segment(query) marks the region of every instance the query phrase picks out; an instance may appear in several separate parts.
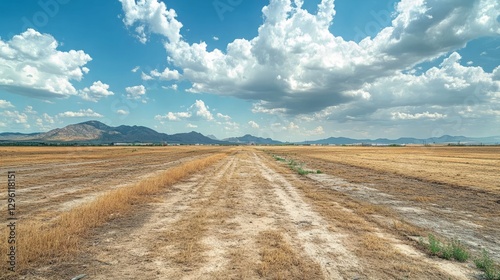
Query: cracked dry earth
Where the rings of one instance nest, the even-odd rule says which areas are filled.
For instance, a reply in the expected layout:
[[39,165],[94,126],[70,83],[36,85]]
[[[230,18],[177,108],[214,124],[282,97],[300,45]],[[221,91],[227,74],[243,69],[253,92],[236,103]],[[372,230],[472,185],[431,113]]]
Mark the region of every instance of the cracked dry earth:
[[123,219],[117,219],[94,231],[91,239],[87,241],[87,248],[75,259],[40,273],[46,275],[36,279],[60,279],[57,274],[74,275],[84,273],[88,275],[87,279],[473,279],[476,272],[468,265],[428,257],[413,246],[412,241],[397,235],[350,208],[356,205],[343,202],[347,197],[331,188],[320,188],[314,180],[293,173],[262,152],[254,149],[241,148],[214,165],[172,186],[150,203],[138,205],[134,215]]

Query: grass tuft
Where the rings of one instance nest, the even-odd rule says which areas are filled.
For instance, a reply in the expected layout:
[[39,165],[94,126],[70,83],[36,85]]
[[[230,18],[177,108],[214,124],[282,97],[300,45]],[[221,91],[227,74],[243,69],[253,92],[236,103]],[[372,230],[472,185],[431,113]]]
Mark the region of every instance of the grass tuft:
[[500,280],[500,272],[497,266],[496,266],[494,262],[487,251],[483,249],[481,256],[478,258],[474,259],[474,262],[477,268],[483,271],[485,279],[490,280]]
[[[466,262],[470,258],[470,254],[462,242],[456,239],[451,239],[450,243],[443,243],[437,239],[434,235],[430,234],[428,236],[427,250],[429,251],[430,255],[437,256],[444,259],[449,260],[453,259],[460,262]],[[421,244],[424,244],[423,240],[421,240]]]

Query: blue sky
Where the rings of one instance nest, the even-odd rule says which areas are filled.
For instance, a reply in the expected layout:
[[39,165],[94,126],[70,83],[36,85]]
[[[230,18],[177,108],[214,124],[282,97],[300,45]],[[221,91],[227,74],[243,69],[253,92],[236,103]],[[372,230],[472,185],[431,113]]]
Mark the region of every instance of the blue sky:
[[500,134],[500,4],[493,0],[407,0],[403,1],[353,0],[182,0],[124,0],[118,1],[76,0],[0,1],[0,131],[37,132],[94,119],[115,127],[122,124],[147,126],[161,132],[171,133],[197,131],[222,138],[250,134],[287,141],[302,141],[337,136],[365,138],[414,136],[423,138],[444,135],[488,136]]

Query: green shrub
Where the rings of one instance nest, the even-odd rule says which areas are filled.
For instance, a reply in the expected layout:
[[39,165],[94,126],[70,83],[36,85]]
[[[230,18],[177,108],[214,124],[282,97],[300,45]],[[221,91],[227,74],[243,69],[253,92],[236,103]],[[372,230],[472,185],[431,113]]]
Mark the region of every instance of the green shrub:
[[456,260],[460,262],[465,262],[469,259],[470,255],[470,254],[463,244],[463,243],[456,239],[452,239],[450,245],[449,245],[451,252],[452,257]]
[[[469,259],[470,255],[469,251],[466,248],[463,243],[456,239],[452,239],[449,243],[445,244],[441,243],[433,234],[429,234],[428,239],[428,249],[431,255],[436,256],[448,260],[454,259],[460,262],[465,262]],[[420,242],[423,243],[423,241]]]
[[487,251],[483,249],[482,253],[480,257],[475,259],[474,262],[477,268],[481,270],[485,273],[484,275],[487,280],[500,280],[500,272],[496,267],[494,262]]
[[436,256],[441,252],[442,248],[442,247],[441,243],[437,240],[435,236],[431,234],[430,233],[428,237],[429,241],[428,248],[431,254],[432,255]]

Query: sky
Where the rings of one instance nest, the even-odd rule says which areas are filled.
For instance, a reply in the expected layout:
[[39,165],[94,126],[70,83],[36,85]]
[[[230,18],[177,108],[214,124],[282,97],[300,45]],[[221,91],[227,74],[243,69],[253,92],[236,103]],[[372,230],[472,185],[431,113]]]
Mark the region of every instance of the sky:
[[0,132],[42,132],[89,120],[98,120],[110,126],[143,125],[168,134],[195,131],[221,139],[248,134],[285,141],[301,141],[343,136],[357,138],[437,137],[443,135],[461,135],[475,137],[500,135],[500,2],[492,0],[167,0],[21,0],[17,1],[0,1]]

